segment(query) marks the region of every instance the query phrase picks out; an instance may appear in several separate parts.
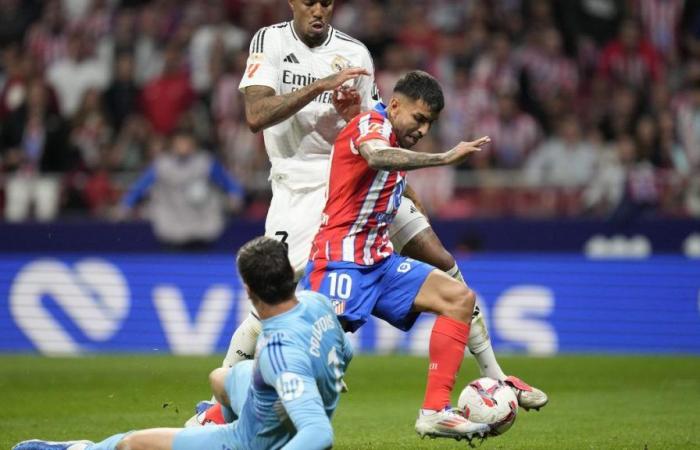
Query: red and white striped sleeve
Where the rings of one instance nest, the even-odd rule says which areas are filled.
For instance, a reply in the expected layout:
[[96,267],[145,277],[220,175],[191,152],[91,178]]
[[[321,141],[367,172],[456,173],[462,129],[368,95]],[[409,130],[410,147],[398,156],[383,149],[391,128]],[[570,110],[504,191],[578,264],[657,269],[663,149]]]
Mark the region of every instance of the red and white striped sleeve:
[[376,112],[369,112],[360,117],[357,123],[357,130],[353,139],[354,147],[358,147],[364,142],[371,140],[383,140],[389,145],[391,145],[391,140],[392,126],[388,119]]

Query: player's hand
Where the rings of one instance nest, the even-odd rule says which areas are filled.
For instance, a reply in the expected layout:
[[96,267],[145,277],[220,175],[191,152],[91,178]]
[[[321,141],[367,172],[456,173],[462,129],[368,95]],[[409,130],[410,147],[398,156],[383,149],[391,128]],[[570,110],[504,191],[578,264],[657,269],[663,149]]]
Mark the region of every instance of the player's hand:
[[445,154],[445,164],[458,164],[463,161],[472,153],[480,151],[491,142],[490,138],[487,135],[474,141],[468,142],[461,142],[447,152]]
[[333,90],[332,102],[337,112],[346,122],[350,122],[361,111],[360,96],[356,89],[342,85]]
[[363,75],[368,76],[370,75],[366,69],[357,67],[353,68],[347,68],[321,79],[317,81],[320,85],[323,92],[333,90],[339,87],[349,80],[353,80]]

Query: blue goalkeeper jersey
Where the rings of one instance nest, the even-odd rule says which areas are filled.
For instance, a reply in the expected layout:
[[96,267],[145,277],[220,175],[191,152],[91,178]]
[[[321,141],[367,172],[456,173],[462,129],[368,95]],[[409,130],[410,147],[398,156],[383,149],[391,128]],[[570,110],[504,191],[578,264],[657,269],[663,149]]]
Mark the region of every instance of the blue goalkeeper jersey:
[[251,449],[305,449],[330,447],[333,438],[330,420],[338,403],[344,372],[352,356],[352,349],[337,319],[328,299],[320,294],[308,291],[301,291],[296,294],[300,303],[287,312],[263,321],[262,333],[258,341],[252,382],[234,430],[235,441],[245,443],[244,448]]

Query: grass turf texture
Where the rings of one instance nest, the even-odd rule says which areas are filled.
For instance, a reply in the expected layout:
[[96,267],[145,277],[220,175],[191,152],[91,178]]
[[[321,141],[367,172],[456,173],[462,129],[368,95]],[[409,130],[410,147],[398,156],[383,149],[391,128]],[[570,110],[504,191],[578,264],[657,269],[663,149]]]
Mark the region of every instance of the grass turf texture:
[[[550,449],[665,449],[700,448],[700,357],[653,357],[565,356],[553,358],[503,357],[500,361],[503,367],[546,390],[550,394],[551,403],[540,412],[520,411],[514,427],[505,435],[489,439],[480,446],[485,449],[518,448]],[[216,366],[221,358],[206,358],[139,355],[58,359],[29,356],[0,356],[0,449],[9,449],[17,441],[32,438],[59,440],[82,438],[99,440],[117,432],[157,426],[180,426],[189,417],[196,401],[209,397],[206,378],[209,368]],[[346,378],[351,392],[343,395],[334,422],[336,449],[467,448],[467,443],[444,439],[422,440],[414,433],[413,424],[423,396],[426,359],[404,356],[357,356]],[[460,387],[477,377],[476,366],[467,358],[457,383]]]

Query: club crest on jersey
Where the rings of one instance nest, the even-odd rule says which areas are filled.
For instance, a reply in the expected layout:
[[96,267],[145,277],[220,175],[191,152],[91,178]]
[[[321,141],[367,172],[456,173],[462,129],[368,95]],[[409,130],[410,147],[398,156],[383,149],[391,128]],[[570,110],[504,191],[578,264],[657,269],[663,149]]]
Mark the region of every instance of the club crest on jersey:
[[345,301],[340,299],[333,299],[331,302],[336,315],[340,315],[344,313],[345,309]]
[[403,262],[398,266],[397,271],[399,273],[406,273],[410,271],[411,269],[411,264],[408,262]]
[[340,72],[344,69],[351,67],[351,63],[348,59],[343,57],[344,56],[336,55],[332,61],[331,60],[331,65],[332,69],[336,72]]

